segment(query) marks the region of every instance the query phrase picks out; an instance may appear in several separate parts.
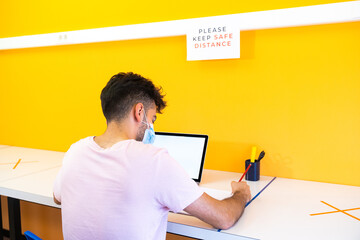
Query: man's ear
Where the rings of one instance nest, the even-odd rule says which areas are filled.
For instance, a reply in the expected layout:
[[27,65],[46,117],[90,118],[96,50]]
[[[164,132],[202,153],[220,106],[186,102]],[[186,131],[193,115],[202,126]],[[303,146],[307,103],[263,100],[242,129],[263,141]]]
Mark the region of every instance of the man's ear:
[[136,108],[133,110],[135,110],[134,112],[135,116],[134,116],[137,122],[141,122],[144,117],[145,111],[144,112],[144,107],[142,103],[137,103],[134,108]]

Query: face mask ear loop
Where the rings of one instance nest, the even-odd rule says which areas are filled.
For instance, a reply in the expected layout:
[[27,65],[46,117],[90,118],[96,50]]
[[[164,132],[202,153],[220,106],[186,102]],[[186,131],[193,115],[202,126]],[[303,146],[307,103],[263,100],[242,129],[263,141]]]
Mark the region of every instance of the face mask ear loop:
[[144,117],[146,121],[146,123],[143,119],[142,122],[142,123],[146,124],[148,128],[151,128],[150,124],[148,123],[146,115],[145,108],[144,109]]

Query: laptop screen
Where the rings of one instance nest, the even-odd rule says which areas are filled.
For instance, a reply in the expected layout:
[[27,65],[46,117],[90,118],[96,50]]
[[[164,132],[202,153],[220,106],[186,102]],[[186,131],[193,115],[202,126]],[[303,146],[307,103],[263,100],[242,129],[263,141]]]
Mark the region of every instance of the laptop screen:
[[186,171],[193,180],[199,183],[201,181],[202,171],[204,163],[205,157],[208,138],[208,135],[190,134],[174,133],[160,132],[156,132],[155,141],[153,145],[159,147],[167,149],[169,153]]

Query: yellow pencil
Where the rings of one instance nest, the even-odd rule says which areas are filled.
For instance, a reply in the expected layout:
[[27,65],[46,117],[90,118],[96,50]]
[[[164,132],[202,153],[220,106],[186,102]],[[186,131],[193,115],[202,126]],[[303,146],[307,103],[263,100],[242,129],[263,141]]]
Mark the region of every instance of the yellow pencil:
[[252,148],[251,159],[251,163],[254,163],[255,162],[256,148],[254,145]]
[[13,168],[14,169],[17,167],[21,160],[22,159],[19,159]]

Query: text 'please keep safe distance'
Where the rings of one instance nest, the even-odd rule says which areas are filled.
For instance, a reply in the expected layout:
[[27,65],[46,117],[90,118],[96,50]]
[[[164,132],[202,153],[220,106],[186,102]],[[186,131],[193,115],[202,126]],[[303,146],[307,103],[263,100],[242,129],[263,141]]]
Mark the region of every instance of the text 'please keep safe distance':
[[226,25],[221,27],[206,28],[202,28],[198,29],[198,36],[193,36],[192,39],[195,48],[207,48],[226,47],[230,47],[232,44],[233,37],[233,33],[227,33],[226,29]]
[[201,25],[195,26],[191,29],[190,28],[187,37],[187,61],[202,60],[225,59],[236,58],[240,58],[240,31],[234,26],[230,24],[224,23],[212,22],[208,22]]

